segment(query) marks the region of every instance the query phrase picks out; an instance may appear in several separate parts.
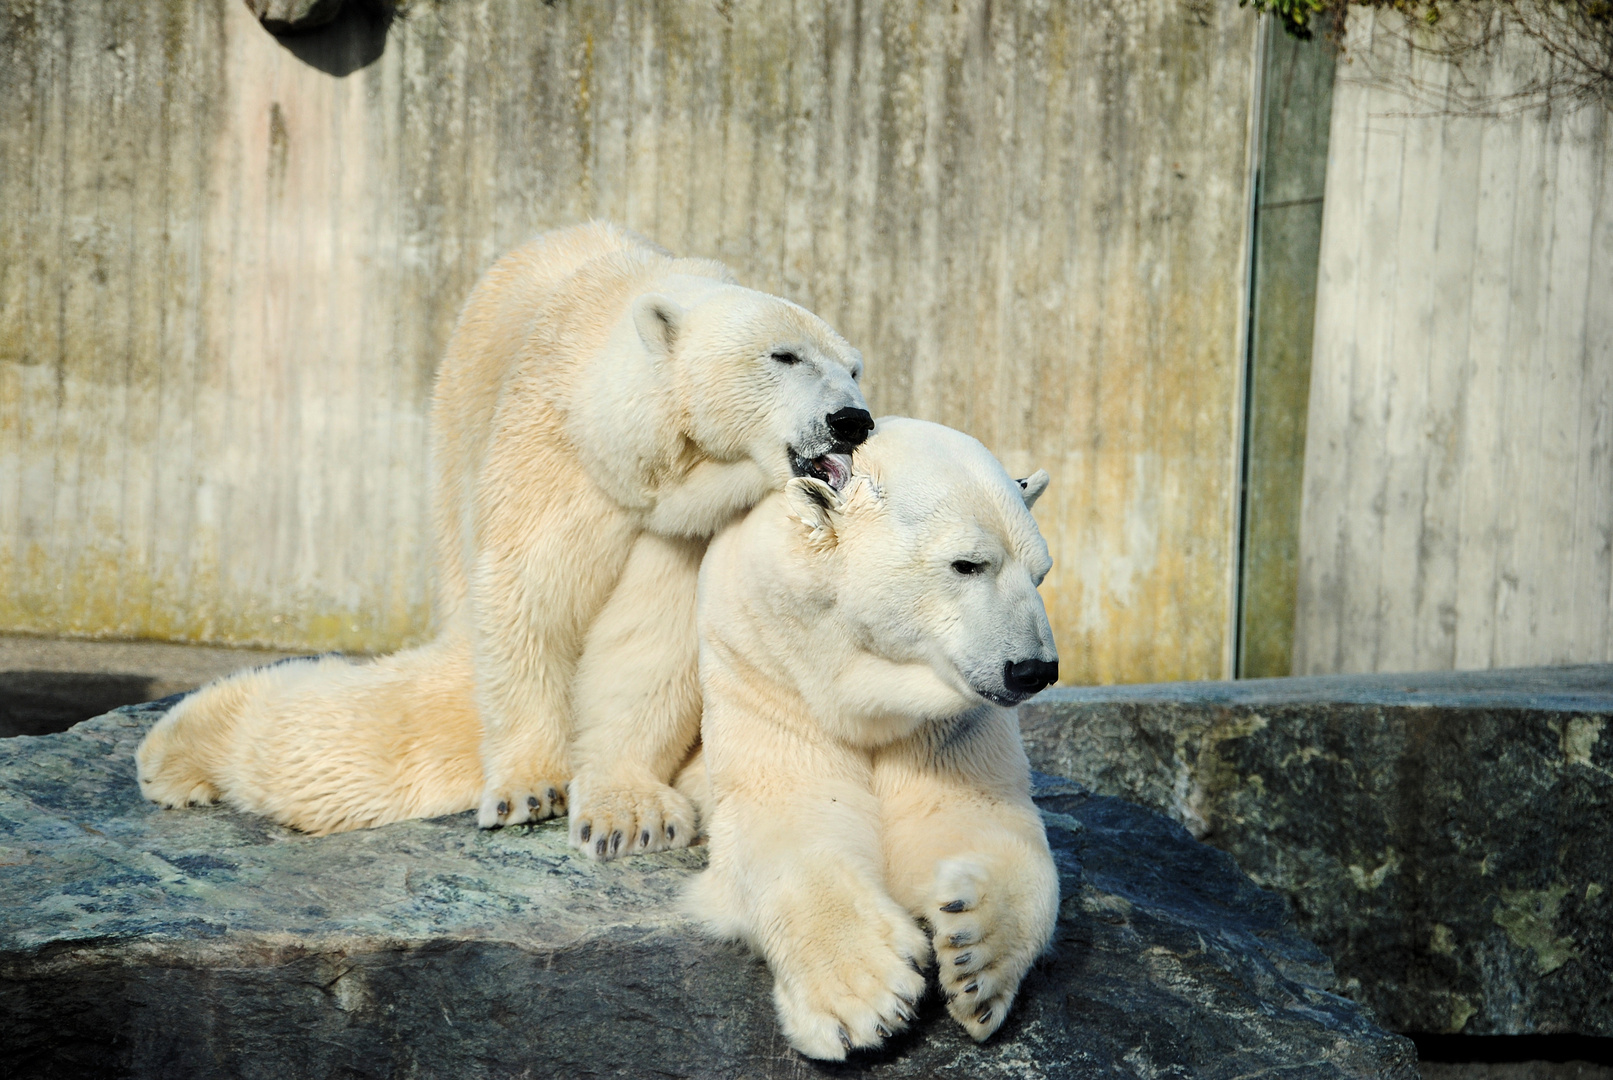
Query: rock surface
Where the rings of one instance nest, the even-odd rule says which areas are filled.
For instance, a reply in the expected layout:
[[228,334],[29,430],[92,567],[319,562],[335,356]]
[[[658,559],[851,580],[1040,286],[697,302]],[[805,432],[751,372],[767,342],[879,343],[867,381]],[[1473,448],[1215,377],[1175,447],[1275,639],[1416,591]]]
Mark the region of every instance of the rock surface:
[[1021,709],[1021,724],[1034,767],[1074,778],[1092,789],[1159,808],[1234,857],[1255,881],[1292,899],[1298,927],[1332,957],[1346,993],[1370,1005],[1392,1030],[1479,1035],[1553,1033],[1613,1036],[1613,704],[1613,664],[1564,668],[1390,676],[1336,676],[1049,691]]
[[886,1052],[829,1068],[790,1052],[776,1033],[766,969],[739,947],[704,940],[677,911],[678,893],[703,858],[701,849],[594,865],[568,852],[561,824],[479,833],[469,815],[316,839],[219,807],[165,813],[139,799],[130,755],[162,705],[125,708],[57,735],[0,742],[0,1074],[38,1076],[694,1076],[1024,1077],[1086,1075],[1157,1077],[1415,1077],[1412,1044],[1377,1028],[1357,1005],[1324,991],[1332,976],[1324,956],[1285,926],[1286,906],[1164,816],[1045,777],[1038,791],[1064,884],[1056,953],[1031,976],[1000,1036],[981,1047],[968,1040],[931,997],[913,1030]]

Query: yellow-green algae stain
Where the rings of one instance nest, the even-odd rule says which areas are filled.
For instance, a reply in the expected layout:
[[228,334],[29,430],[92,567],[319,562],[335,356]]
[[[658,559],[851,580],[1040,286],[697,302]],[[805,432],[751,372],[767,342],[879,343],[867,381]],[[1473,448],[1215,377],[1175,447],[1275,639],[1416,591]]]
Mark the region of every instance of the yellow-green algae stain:
[[1605,725],[1605,719],[1601,717],[1576,717],[1569,721],[1562,734],[1562,744],[1565,760],[1568,765],[1581,765],[1595,768],[1592,762],[1592,753],[1600,738]]
[[1384,853],[1382,863],[1369,871],[1359,864],[1349,864],[1347,869],[1353,883],[1362,892],[1376,891],[1389,875],[1399,870],[1402,862],[1398,853],[1391,845]]
[[1492,914],[1493,921],[1504,929],[1514,945],[1534,952],[1540,975],[1549,974],[1577,957],[1573,936],[1557,937],[1555,925],[1561,903],[1572,887],[1564,883],[1559,883],[1543,890],[1501,890],[1501,903]]
[[1460,1033],[1465,1027],[1468,1021],[1478,1010],[1477,1006],[1468,997],[1458,994],[1452,994],[1450,1002],[1450,1016],[1446,1033],[1453,1034]]
[[1209,726],[1186,726],[1175,734],[1175,759],[1177,771],[1174,786],[1174,812],[1200,840],[1217,829],[1218,818],[1242,819],[1226,802],[1226,797],[1251,788],[1257,795],[1264,791],[1264,779],[1257,775],[1245,776],[1221,754],[1221,744],[1247,738],[1267,728],[1270,722],[1260,714],[1225,710]]

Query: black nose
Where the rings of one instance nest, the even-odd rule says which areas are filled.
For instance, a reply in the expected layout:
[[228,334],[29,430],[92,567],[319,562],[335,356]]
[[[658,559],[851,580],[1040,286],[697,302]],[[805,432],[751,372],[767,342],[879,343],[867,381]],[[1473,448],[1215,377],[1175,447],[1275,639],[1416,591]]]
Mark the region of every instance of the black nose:
[[867,410],[851,407],[846,407],[829,414],[824,418],[837,440],[852,447],[863,443],[874,428],[874,420]]
[[1018,694],[1033,694],[1057,681],[1058,675],[1058,661],[1048,662],[1033,659],[1018,662],[1010,661],[1005,664],[1004,675],[1004,684],[1009,691]]

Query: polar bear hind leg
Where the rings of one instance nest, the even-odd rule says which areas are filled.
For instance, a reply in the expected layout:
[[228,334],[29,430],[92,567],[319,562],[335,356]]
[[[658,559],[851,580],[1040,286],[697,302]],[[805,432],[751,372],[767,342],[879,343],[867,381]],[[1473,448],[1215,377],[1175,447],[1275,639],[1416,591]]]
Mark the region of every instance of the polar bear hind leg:
[[148,734],[135,754],[142,794],[166,807],[218,800],[307,832],[323,834],[472,809],[481,786],[478,721],[470,705],[470,660],[461,636],[450,635],[430,645],[374,661],[356,663],[337,657],[307,658],[240,673],[206,686],[178,704]]
[[214,803],[221,794],[212,779],[234,736],[235,719],[247,694],[232,679],[200,689],[172,707],[141,741],[136,753],[138,780],[143,797],[166,809]]

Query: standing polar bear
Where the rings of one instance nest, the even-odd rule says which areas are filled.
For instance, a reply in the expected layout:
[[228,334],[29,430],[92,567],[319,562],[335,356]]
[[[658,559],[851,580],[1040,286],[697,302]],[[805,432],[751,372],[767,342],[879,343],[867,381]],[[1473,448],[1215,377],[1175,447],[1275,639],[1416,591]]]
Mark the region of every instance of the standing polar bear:
[[696,832],[692,805],[671,783],[696,739],[699,720],[694,603],[699,562],[709,535],[793,477],[814,476],[837,486],[845,480],[850,452],[874,426],[858,386],[862,356],[822,320],[788,301],[740,287],[719,263],[677,258],[619,227],[595,223],[542,235],[493,266],[465,304],[438,375],[431,414],[440,636],[426,646],[360,665],[336,658],[292,662],[231,677],[188,697],[155,726],[136,753],[142,792],[167,807],[223,799],[307,831],[324,833],[476,808],[483,828],[546,818],[564,811],[570,781],[573,839],[597,857],[687,844]]
[[1024,974],[1051,939],[1058,906],[1057,876],[1040,817],[1029,796],[1029,768],[1011,706],[1057,680],[1057,653],[1037,588],[1052,564],[1029,507],[1047,486],[1046,472],[1013,481],[983,446],[959,432],[921,421],[885,418],[855,456],[850,480],[840,491],[815,479],[794,479],[713,542],[700,572],[699,613],[704,756],[710,782],[710,863],[691,895],[691,908],[717,932],[749,941],[771,964],[781,1028],[793,1047],[814,1058],[841,1059],[851,1048],[876,1046],[912,1018],[932,944],[951,1014],[978,1040],[1000,1027]]

